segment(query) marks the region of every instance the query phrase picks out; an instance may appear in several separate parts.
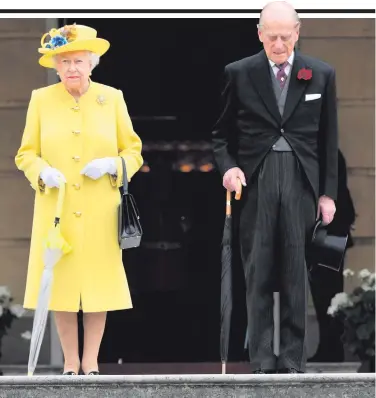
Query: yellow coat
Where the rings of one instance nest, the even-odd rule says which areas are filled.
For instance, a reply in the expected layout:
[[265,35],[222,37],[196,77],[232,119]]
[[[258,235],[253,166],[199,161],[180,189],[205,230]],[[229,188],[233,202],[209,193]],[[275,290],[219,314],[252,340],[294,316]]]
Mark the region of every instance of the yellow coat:
[[[61,230],[65,239],[72,247],[71,253],[65,255],[55,267],[50,310],[77,312],[81,307],[84,312],[93,312],[117,310],[132,308],[130,293],[117,238],[117,208],[120,202],[119,189],[122,179],[121,155],[126,163],[128,180],[138,171],[143,162],[141,154],[141,140],[134,131],[121,91],[91,81],[90,87],[77,104],[61,83],[34,90],[30,100],[22,142],[15,159],[18,169],[24,172],[36,194],[24,307],[35,310],[43,267],[44,240],[53,224],[58,192],[56,188],[45,190],[39,179],[41,170],[49,165],[61,171],[67,180],[65,200],[61,221]],[[93,180],[79,173],[90,160],[104,157],[117,157],[118,172],[116,178],[107,174],[97,180]]]

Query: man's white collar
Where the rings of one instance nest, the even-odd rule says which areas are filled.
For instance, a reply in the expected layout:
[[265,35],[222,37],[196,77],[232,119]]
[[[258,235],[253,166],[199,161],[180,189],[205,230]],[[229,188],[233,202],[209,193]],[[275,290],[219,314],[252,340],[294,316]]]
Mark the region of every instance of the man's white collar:
[[[294,55],[294,50],[290,56],[287,61],[291,66],[293,65]],[[269,59],[269,64],[270,62],[271,67],[273,67],[277,64]]]

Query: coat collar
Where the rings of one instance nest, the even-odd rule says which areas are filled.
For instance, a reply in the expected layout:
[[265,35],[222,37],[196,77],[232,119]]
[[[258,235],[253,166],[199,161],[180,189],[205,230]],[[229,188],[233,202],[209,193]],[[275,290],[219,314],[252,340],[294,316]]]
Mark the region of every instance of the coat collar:
[[289,119],[296,107],[308,84],[308,81],[300,80],[297,79],[298,71],[307,66],[299,51],[295,51],[294,60],[290,74],[291,74],[284,112],[282,118],[279,112],[277,103],[273,89],[270,73],[270,66],[269,61],[264,50],[256,55],[254,64],[249,69],[249,75],[257,91],[269,112],[277,123],[282,126]]
[[297,77],[300,69],[309,67],[306,63],[302,56],[296,51],[295,59],[291,70],[291,74],[284,112],[282,118],[282,124],[286,123],[286,121],[290,118],[298,104],[310,81],[304,80],[299,80]]
[[80,98],[77,103],[74,98],[67,90],[62,82],[57,83],[57,87],[61,100],[65,103],[72,107],[78,106],[88,100],[91,101],[95,101],[97,97],[101,96],[101,85],[95,82],[90,79],[90,84],[88,89]]

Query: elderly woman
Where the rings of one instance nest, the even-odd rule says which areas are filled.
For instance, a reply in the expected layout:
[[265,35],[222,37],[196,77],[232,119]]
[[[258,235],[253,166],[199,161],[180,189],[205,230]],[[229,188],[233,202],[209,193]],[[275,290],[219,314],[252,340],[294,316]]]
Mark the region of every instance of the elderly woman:
[[[109,48],[108,41],[98,38],[95,30],[87,26],[72,25],[59,29],[53,29],[42,37],[40,66],[56,69],[61,82],[33,91],[30,100],[22,142],[15,159],[18,169],[23,171],[35,192],[35,205],[24,307],[35,310],[43,267],[43,243],[54,220],[58,191],[61,181],[67,185],[61,224],[62,234],[72,247],[72,251],[63,257],[56,265],[49,309],[54,312],[58,332],[64,355],[64,375],[77,375],[81,367],[84,374],[99,375],[97,358],[104,331],[107,311],[122,310],[133,308],[117,237],[117,208],[120,202],[119,188],[122,180],[122,157],[126,164],[128,180],[136,173],[143,163],[140,138],[134,131],[121,91],[92,81],[89,77],[100,58]],[[84,350],[81,364],[79,359],[77,313],[81,308],[84,315]]]

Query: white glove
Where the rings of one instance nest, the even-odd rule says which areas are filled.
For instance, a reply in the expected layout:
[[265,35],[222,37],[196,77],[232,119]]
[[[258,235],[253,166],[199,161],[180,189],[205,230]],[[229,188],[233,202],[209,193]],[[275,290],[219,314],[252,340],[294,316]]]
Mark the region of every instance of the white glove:
[[60,180],[66,183],[66,180],[64,176],[60,171],[56,169],[51,167],[46,167],[48,168],[43,169],[41,173],[40,172],[40,177],[45,185],[49,188],[55,188],[53,187],[59,188],[60,186]]
[[90,162],[81,170],[81,174],[86,176],[94,180],[98,179],[107,173],[111,175],[115,175],[117,171],[117,167],[115,158],[99,158],[101,159],[96,159]]

